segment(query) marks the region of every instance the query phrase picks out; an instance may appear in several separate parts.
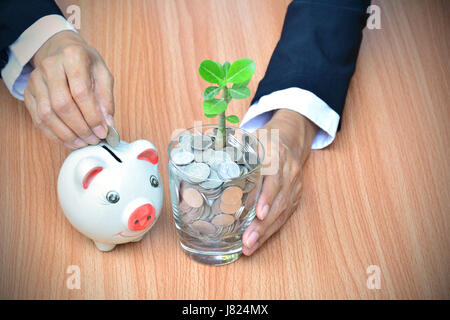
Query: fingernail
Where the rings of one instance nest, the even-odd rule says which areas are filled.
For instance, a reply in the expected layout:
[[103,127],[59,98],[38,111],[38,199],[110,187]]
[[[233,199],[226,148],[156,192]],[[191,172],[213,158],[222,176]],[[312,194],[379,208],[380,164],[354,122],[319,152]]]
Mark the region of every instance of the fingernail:
[[265,204],[259,216],[260,221],[261,220],[264,220],[268,213],[270,208],[268,204]]
[[73,143],[77,148],[81,148],[86,146],[87,144],[82,140],[78,138],[76,140],[75,139]]
[[247,248],[253,248],[251,247],[255,244],[259,237],[259,234],[255,231],[253,231],[247,239],[246,244]]
[[94,126],[93,131],[100,139],[104,139],[106,137],[107,133],[106,129],[103,125],[99,125],[95,127]]
[[85,139],[85,141],[89,144],[94,145],[98,144],[99,140],[95,135],[91,134],[90,136]]
[[242,253],[247,256],[251,256],[259,247],[260,243],[258,241],[252,246],[254,247],[248,248],[244,246],[242,249]]

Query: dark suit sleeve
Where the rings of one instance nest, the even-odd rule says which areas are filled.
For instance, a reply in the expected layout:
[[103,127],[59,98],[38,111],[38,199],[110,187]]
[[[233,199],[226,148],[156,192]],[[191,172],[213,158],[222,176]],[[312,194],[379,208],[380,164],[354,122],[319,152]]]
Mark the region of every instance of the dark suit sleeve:
[[53,0],[0,0],[0,71],[7,62],[6,48],[11,44],[30,26],[36,21],[42,17],[47,15],[56,14],[62,15],[60,10]]
[[350,80],[353,74],[362,37],[362,33],[367,17],[366,11],[371,1],[353,0],[294,0],[288,7],[280,39],[274,51],[264,77],[260,83],[252,103],[255,102],[263,96],[277,90],[285,89],[291,87],[298,87],[310,91],[323,100],[341,116]]

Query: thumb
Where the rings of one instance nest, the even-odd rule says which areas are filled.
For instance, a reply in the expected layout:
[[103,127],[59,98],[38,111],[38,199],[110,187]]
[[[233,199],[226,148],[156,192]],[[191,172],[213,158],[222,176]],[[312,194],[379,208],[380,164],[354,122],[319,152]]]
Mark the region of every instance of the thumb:
[[258,137],[265,137],[264,142],[264,146],[266,154],[262,168],[264,173],[264,168],[271,168],[273,163],[278,163],[277,170],[266,170],[266,173],[272,173],[264,175],[262,187],[260,195],[256,207],[256,214],[258,219],[262,220],[266,217],[269,212],[272,205],[278,193],[280,192],[282,184],[281,185],[282,177],[282,170],[279,170],[279,151],[276,147],[272,151],[272,141],[267,136],[267,131],[273,129],[266,125],[262,128],[258,130]]

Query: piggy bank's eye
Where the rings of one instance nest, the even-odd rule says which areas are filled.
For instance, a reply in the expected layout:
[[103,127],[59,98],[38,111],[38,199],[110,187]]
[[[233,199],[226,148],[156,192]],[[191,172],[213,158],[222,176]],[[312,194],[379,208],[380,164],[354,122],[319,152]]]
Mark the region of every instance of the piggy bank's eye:
[[153,175],[150,178],[150,182],[152,186],[156,188],[157,187],[159,186],[159,182],[157,178]]
[[119,193],[115,191],[109,191],[106,196],[106,200],[111,203],[117,203],[120,199]]

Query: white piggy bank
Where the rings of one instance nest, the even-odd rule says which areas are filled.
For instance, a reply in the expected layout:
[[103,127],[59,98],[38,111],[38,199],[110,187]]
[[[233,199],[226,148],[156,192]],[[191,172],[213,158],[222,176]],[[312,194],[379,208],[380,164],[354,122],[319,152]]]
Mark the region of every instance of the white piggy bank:
[[163,203],[163,190],[161,178],[158,169],[158,153],[154,146],[146,140],[139,140],[129,144],[122,141],[118,147],[112,147],[102,143],[95,146],[89,146],[75,151],[70,154],[62,165],[58,179],[58,198],[65,215],[74,227],[84,235],[93,240],[99,250],[106,251],[112,250],[116,244],[139,241],[156,221],[161,211]]

